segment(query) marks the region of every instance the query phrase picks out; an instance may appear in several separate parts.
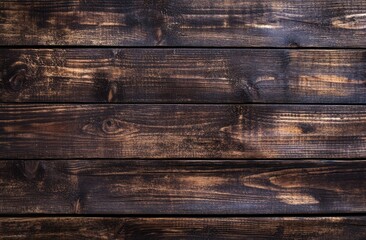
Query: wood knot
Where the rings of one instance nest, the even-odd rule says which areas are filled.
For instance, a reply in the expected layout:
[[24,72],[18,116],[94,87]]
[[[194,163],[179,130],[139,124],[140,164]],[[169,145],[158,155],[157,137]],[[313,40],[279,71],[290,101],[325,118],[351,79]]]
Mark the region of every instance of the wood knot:
[[316,131],[316,127],[310,124],[306,123],[299,123],[298,126],[301,130],[301,131],[303,134],[307,134],[312,133]]
[[290,48],[299,48],[300,46],[298,43],[294,42],[290,42],[289,45]]
[[33,180],[37,178],[42,178],[44,174],[44,170],[43,166],[41,162],[37,160],[19,160],[21,161],[16,161],[15,164],[16,172],[23,177],[29,180]]
[[138,132],[138,130],[133,123],[126,122],[122,120],[118,119],[118,117],[111,116],[102,119],[98,118],[99,119],[92,119],[86,124],[82,126],[82,131],[87,134],[97,136],[103,137],[107,137],[122,134],[126,135]]
[[249,111],[248,107],[241,105],[236,105],[229,108],[230,113],[234,115],[235,117],[245,114]]
[[26,80],[26,71],[25,69],[21,69],[17,71],[8,79],[9,86],[13,91],[17,91],[21,90],[21,89],[23,85]]
[[168,17],[164,11],[152,9],[147,10],[147,16],[148,20],[147,21],[152,29],[152,31],[153,37],[155,41],[155,45],[159,45],[163,44],[164,38],[164,34],[166,30],[168,22]]
[[108,84],[108,88],[107,101],[110,102],[116,102],[117,98],[116,96],[117,94],[118,87],[116,82],[111,82]]
[[156,27],[153,32],[154,38],[156,42],[156,45],[161,45],[163,41],[163,29],[160,27]]
[[120,121],[116,119],[112,118],[107,118],[109,119],[105,119],[102,123],[102,131],[107,134],[116,134],[120,133],[123,129],[121,127]]
[[98,99],[98,101],[107,102],[115,102],[122,101],[123,97],[123,85],[121,80],[107,80],[113,78],[110,74],[102,72],[97,72],[99,73],[94,74],[94,85],[95,93],[94,97]]
[[164,0],[160,0],[154,1],[144,0],[144,16],[146,16],[145,24],[147,24],[152,30],[153,37],[156,45],[162,45],[164,41],[164,34],[167,29],[169,14],[170,5],[169,1]]
[[82,211],[81,199],[79,197],[73,204],[73,209],[75,214],[80,214]]

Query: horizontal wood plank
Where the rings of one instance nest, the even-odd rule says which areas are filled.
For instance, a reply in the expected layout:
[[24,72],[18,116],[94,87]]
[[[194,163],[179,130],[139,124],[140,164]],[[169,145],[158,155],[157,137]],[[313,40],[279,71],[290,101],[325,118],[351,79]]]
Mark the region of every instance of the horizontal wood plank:
[[13,0],[3,0],[0,4],[0,45],[74,45],[155,46],[159,45],[174,46],[221,46],[320,47],[366,47],[366,2],[361,0],[311,0],[307,1],[287,0],[204,0],[200,1],[192,0],[148,0],[97,0],[91,1],[69,0],[58,1],[42,0],[35,1]]
[[5,49],[0,52],[0,102],[92,102],[96,103],[105,102],[134,103],[154,102],[171,103],[252,103],[366,103],[366,50],[300,50],[198,49],[83,49]]
[[366,211],[366,189],[364,185],[366,178],[366,160],[335,160],[331,161],[311,160],[273,160],[269,161],[261,160],[121,160],[103,160],[12,160],[0,161],[0,214],[298,214],[361,213]]
[[308,217],[278,217],[276,218],[180,218],[6,218],[0,219],[0,233],[3,240],[18,239],[85,239],[124,239],[128,240],[163,239],[223,239],[227,240],[232,239],[263,239],[285,239],[342,240],[346,239],[361,240],[366,238],[366,217],[322,217],[318,218]]
[[270,105],[263,104],[255,105],[201,105],[185,104],[181,105],[169,104],[159,105],[155,104],[89,105],[8,104],[0,104],[0,158],[5,159],[84,158],[234,158],[356,158],[366,158],[366,106],[360,105]]

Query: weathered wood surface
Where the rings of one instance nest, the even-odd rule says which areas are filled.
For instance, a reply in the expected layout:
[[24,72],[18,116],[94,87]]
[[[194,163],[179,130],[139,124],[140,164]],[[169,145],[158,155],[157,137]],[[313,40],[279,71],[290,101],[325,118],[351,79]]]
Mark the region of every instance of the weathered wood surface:
[[0,160],[0,214],[23,214],[27,213],[58,214],[295,214],[361,213],[366,211],[366,189],[364,185],[366,178],[366,160],[335,160],[331,161],[311,160],[220,160],[103,160]]
[[18,218],[0,219],[0,233],[3,240],[18,239],[85,239],[124,239],[128,240],[163,239],[208,239],[212,240],[221,239],[241,239],[256,240],[260,239],[265,240],[271,239],[290,240],[304,239],[339,240],[349,239],[356,240],[362,240],[366,238],[366,217],[321,217],[317,218],[311,217],[243,218],[72,218]]
[[85,45],[154,46],[158,45],[179,46],[242,46],[303,47],[366,47],[366,2],[361,0],[312,0],[308,1],[286,0],[247,0],[243,1],[233,0],[172,0],[168,1],[162,0],[98,0],[92,1],[70,0],[57,1],[43,0],[34,1],[14,0],[2,0],[0,4],[0,45]]
[[185,104],[181,105],[169,104],[161,105],[155,104],[95,105],[77,104],[73,105],[21,104],[0,104],[0,159],[82,158],[258,158],[366,158],[366,106],[360,105],[238,105],[203,105]]
[[[366,95],[366,0],[201,0],[87,0],[1,0],[0,8],[0,239],[333,239],[366,239],[366,197]],[[151,46],[167,46],[183,48],[155,48]]]
[[119,102],[123,103],[146,102],[182,103],[190,102],[199,103],[245,103],[249,102],[264,103],[366,103],[366,51],[356,50],[261,50],[237,49],[233,50],[213,49],[21,49],[5,49],[0,51],[0,101],[5,102]]

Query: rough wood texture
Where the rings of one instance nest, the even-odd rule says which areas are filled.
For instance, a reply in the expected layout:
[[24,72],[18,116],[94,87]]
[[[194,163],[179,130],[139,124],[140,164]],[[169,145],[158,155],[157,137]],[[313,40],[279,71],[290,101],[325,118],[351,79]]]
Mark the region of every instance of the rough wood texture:
[[300,217],[291,217],[281,218],[277,218],[165,218],[50,218],[18,218],[0,219],[0,233],[3,240],[18,239],[85,239],[124,239],[128,240],[183,239],[208,239],[212,240],[220,239],[231,240],[229,239],[267,240],[271,239],[278,240],[316,239],[327,240],[342,240],[346,239],[361,240],[366,238],[366,217],[322,217],[318,218],[308,217],[304,218]]
[[108,160],[12,160],[0,161],[0,214],[44,213],[49,214],[259,214],[360,213],[366,211],[366,189],[364,185],[366,178],[366,161],[360,160],[351,161],[289,160],[181,160]]
[[324,105],[195,105],[190,104],[178,105],[171,104],[165,105],[150,104],[124,105],[86,105],[2,104],[0,108],[0,158],[11,159],[66,158],[260,158],[366,158],[366,106]]
[[366,136],[366,0],[78,0],[0,0],[0,239],[323,239],[366,239]]
[[308,1],[288,0],[204,0],[200,1],[192,0],[123,0],[96,0],[92,1],[70,0],[57,1],[43,0],[34,1],[14,0],[1,0],[0,5],[0,45],[120,45],[143,45],[147,46],[164,45],[177,46],[181,45],[192,46],[229,46],[324,47],[366,47],[366,2],[361,0],[312,0]]
[[267,103],[366,103],[366,51],[350,50],[255,50],[183,49],[22,49],[5,49],[0,52],[0,101],[5,102],[149,102],[183,103],[187,102],[202,103],[244,103],[248,102]]

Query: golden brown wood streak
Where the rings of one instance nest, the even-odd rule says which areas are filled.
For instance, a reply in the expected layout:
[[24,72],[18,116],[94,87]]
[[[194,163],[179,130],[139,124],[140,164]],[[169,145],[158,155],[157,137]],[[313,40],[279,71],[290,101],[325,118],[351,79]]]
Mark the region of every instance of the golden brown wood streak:
[[126,46],[155,46],[159,45],[174,46],[231,46],[288,47],[366,47],[366,3],[361,0],[311,0],[307,1],[287,0],[247,0],[243,1],[231,0],[125,0],[96,0],[92,1],[76,0],[53,1],[49,0],[36,1],[12,0],[3,0],[0,4],[0,45],[103,45]]
[[87,102],[142,103],[146,102],[167,103],[298,103],[366,103],[366,50],[303,50],[201,49],[78,49],[5,49],[0,52],[0,102]]

